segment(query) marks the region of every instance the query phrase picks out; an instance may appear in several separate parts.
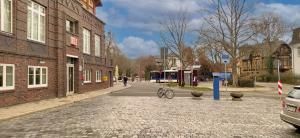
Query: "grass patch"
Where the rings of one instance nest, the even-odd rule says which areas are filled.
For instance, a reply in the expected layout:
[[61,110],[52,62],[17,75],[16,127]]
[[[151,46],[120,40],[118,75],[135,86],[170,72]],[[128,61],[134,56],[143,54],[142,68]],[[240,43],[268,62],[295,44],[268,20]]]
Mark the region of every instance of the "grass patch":
[[181,88],[184,89],[195,91],[212,91],[212,89],[207,87],[194,87],[190,86],[186,86]]
[[169,87],[177,87],[178,85],[178,83],[167,83],[166,85]]

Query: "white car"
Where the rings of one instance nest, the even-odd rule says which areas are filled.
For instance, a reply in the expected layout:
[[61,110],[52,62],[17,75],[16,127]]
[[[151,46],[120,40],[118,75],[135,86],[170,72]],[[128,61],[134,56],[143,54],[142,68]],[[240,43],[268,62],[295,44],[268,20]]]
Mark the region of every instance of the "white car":
[[282,103],[282,107],[283,107],[282,111],[280,115],[281,120],[282,120],[294,126],[295,128],[300,129],[300,86],[296,86],[288,95],[285,99],[283,99]]

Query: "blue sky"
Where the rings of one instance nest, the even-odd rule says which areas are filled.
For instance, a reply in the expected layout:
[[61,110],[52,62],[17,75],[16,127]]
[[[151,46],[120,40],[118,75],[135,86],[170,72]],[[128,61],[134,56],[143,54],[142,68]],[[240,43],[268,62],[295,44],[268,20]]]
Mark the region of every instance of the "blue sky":
[[[156,44],[159,40],[159,28],[160,26],[158,22],[162,21],[167,14],[176,12],[183,8],[188,10],[188,14],[190,15],[189,26],[190,30],[199,29],[202,23],[200,10],[204,8],[207,3],[207,0],[103,0],[103,7],[97,8],[97,16],[106,22],[106,31],[112,31],[119,47],[129,58],[137,58],[141,56],[154,55],[159,54],[159,46]],[[258,15],[267,12],[274,12],[281,16],[287,23],[295,25],[300,25],[300,0],[257,0],[253,13]],[[289,42],[290,37],[286,37],[285,40]],[[191,38],[190,43],[195,40]]]

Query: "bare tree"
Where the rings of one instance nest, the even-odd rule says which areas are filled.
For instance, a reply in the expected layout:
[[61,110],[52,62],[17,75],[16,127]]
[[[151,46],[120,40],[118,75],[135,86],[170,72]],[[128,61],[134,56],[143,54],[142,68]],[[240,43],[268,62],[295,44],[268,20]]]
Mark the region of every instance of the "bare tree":
[[151,79],[150,78],[150,71],[154,71],[154,70],[158,69],[156,65],[156,61],[154,60],[157,59],[153,56],[142,56],[144,57],[140,57],[134,61],[134,67],[135,71],[134,69],[135,74],[136,74],[140,77],[142,78],[143,77],[147,80]]
[[105,46],[104,53],[105,57],[109,59],[113,59],[114,63],[115,66],[116,64],[119,68],[119,74],[122,75],[131,75],[133,71],[134,67],[133,66],[133,61],[126,56],[120,49],[117,44],[113,36],[113,34],[112,32],[108,32],[105,37]]
[[224,52],[222,53],[227,53],[231,57],[230,61],[232,65],[233,86],[238,86],[238,74],[237,65],[239,58],[238,50],[240,46],[246,43],[253,35],[253,33],[250,27],[250,23],[251,19],[250,20],[251,6],[244,0],[211,0],[211,4],[206,11],[208,16],[204,18],[205,22],[205,28],[200,31],[201,37],[206,37],[214,43],[221,47]]
[[[210,61],[214,64],[220,64],[222,63],[221,58],[223,50],[223,49],[220,45],[220,43],[216,42],[215,41],[210,39],[210,38],[203,35],[202,37],[199,37],[198,42],[198,48],[197,50],[198,54],[202,54],[199,56],[205,56],[209,57]],[[203,34],[204,32],[205,31],[200,31],[200,36],[202,32]]]
[[[252,29],[255,34],[254,40],[258,43],[260,43],[266,45],[269,49],[265,51],[271,51],[272,45],[271,47],[271,42],[277,41],[284,36],[287,32],[288,28],[286,24],[281,18],[280,16],[275,14],[276,13],[264,13],[264,14],[258,17],[254,20],[252,21],[251,26]],[[270,54],[272,53],[267,53]]]
[[183,67],[185,67],[184,57],[185,57],[184,49],[186,48],[186,44],[185,39],[187,32],[188,25],[188,21],[186,12],[181,11],[177,14],[168,16],[167,20],[160,22],[161,28],[160,34],[161,42],[160,44],[165,47],[166,47],[177,57],[178,57]]
[[[181,67],[183,70],[186,66],[185,59],[183,58],[187,57],[185,55],[186,42],[185,38],[187,34],[188,24],[187,12],[181,11],[178,12],[178,13],[171,15],[170,14],[167,18],[167,20],[160,22],[161,28],[160,34],[161,42],[160,44],[165,47],[167,47],[180,61]],[[180,75],[181,77],[179,78],[183,78],[183,74],[182,71]],[[183,85],[183,81],[179,81],[182,83],[180,85],[184,86]]]
[[116,43],[113,36],[112,32],[108,32],[105,36],[105,44],[104,55],[109,58],[110,58],[114,55],[122,53],[120,51],[120,50],[116,44]]

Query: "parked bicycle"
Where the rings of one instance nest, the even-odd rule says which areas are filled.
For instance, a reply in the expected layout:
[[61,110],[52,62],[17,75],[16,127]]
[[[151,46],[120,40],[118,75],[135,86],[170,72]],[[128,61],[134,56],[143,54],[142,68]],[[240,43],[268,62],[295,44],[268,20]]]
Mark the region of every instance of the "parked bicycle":
[[168,98],[168,99],[172,99],[175,95],[173,90],[168,88],[159,88],[157,92],[158,97],[161,98],[164,96]]

